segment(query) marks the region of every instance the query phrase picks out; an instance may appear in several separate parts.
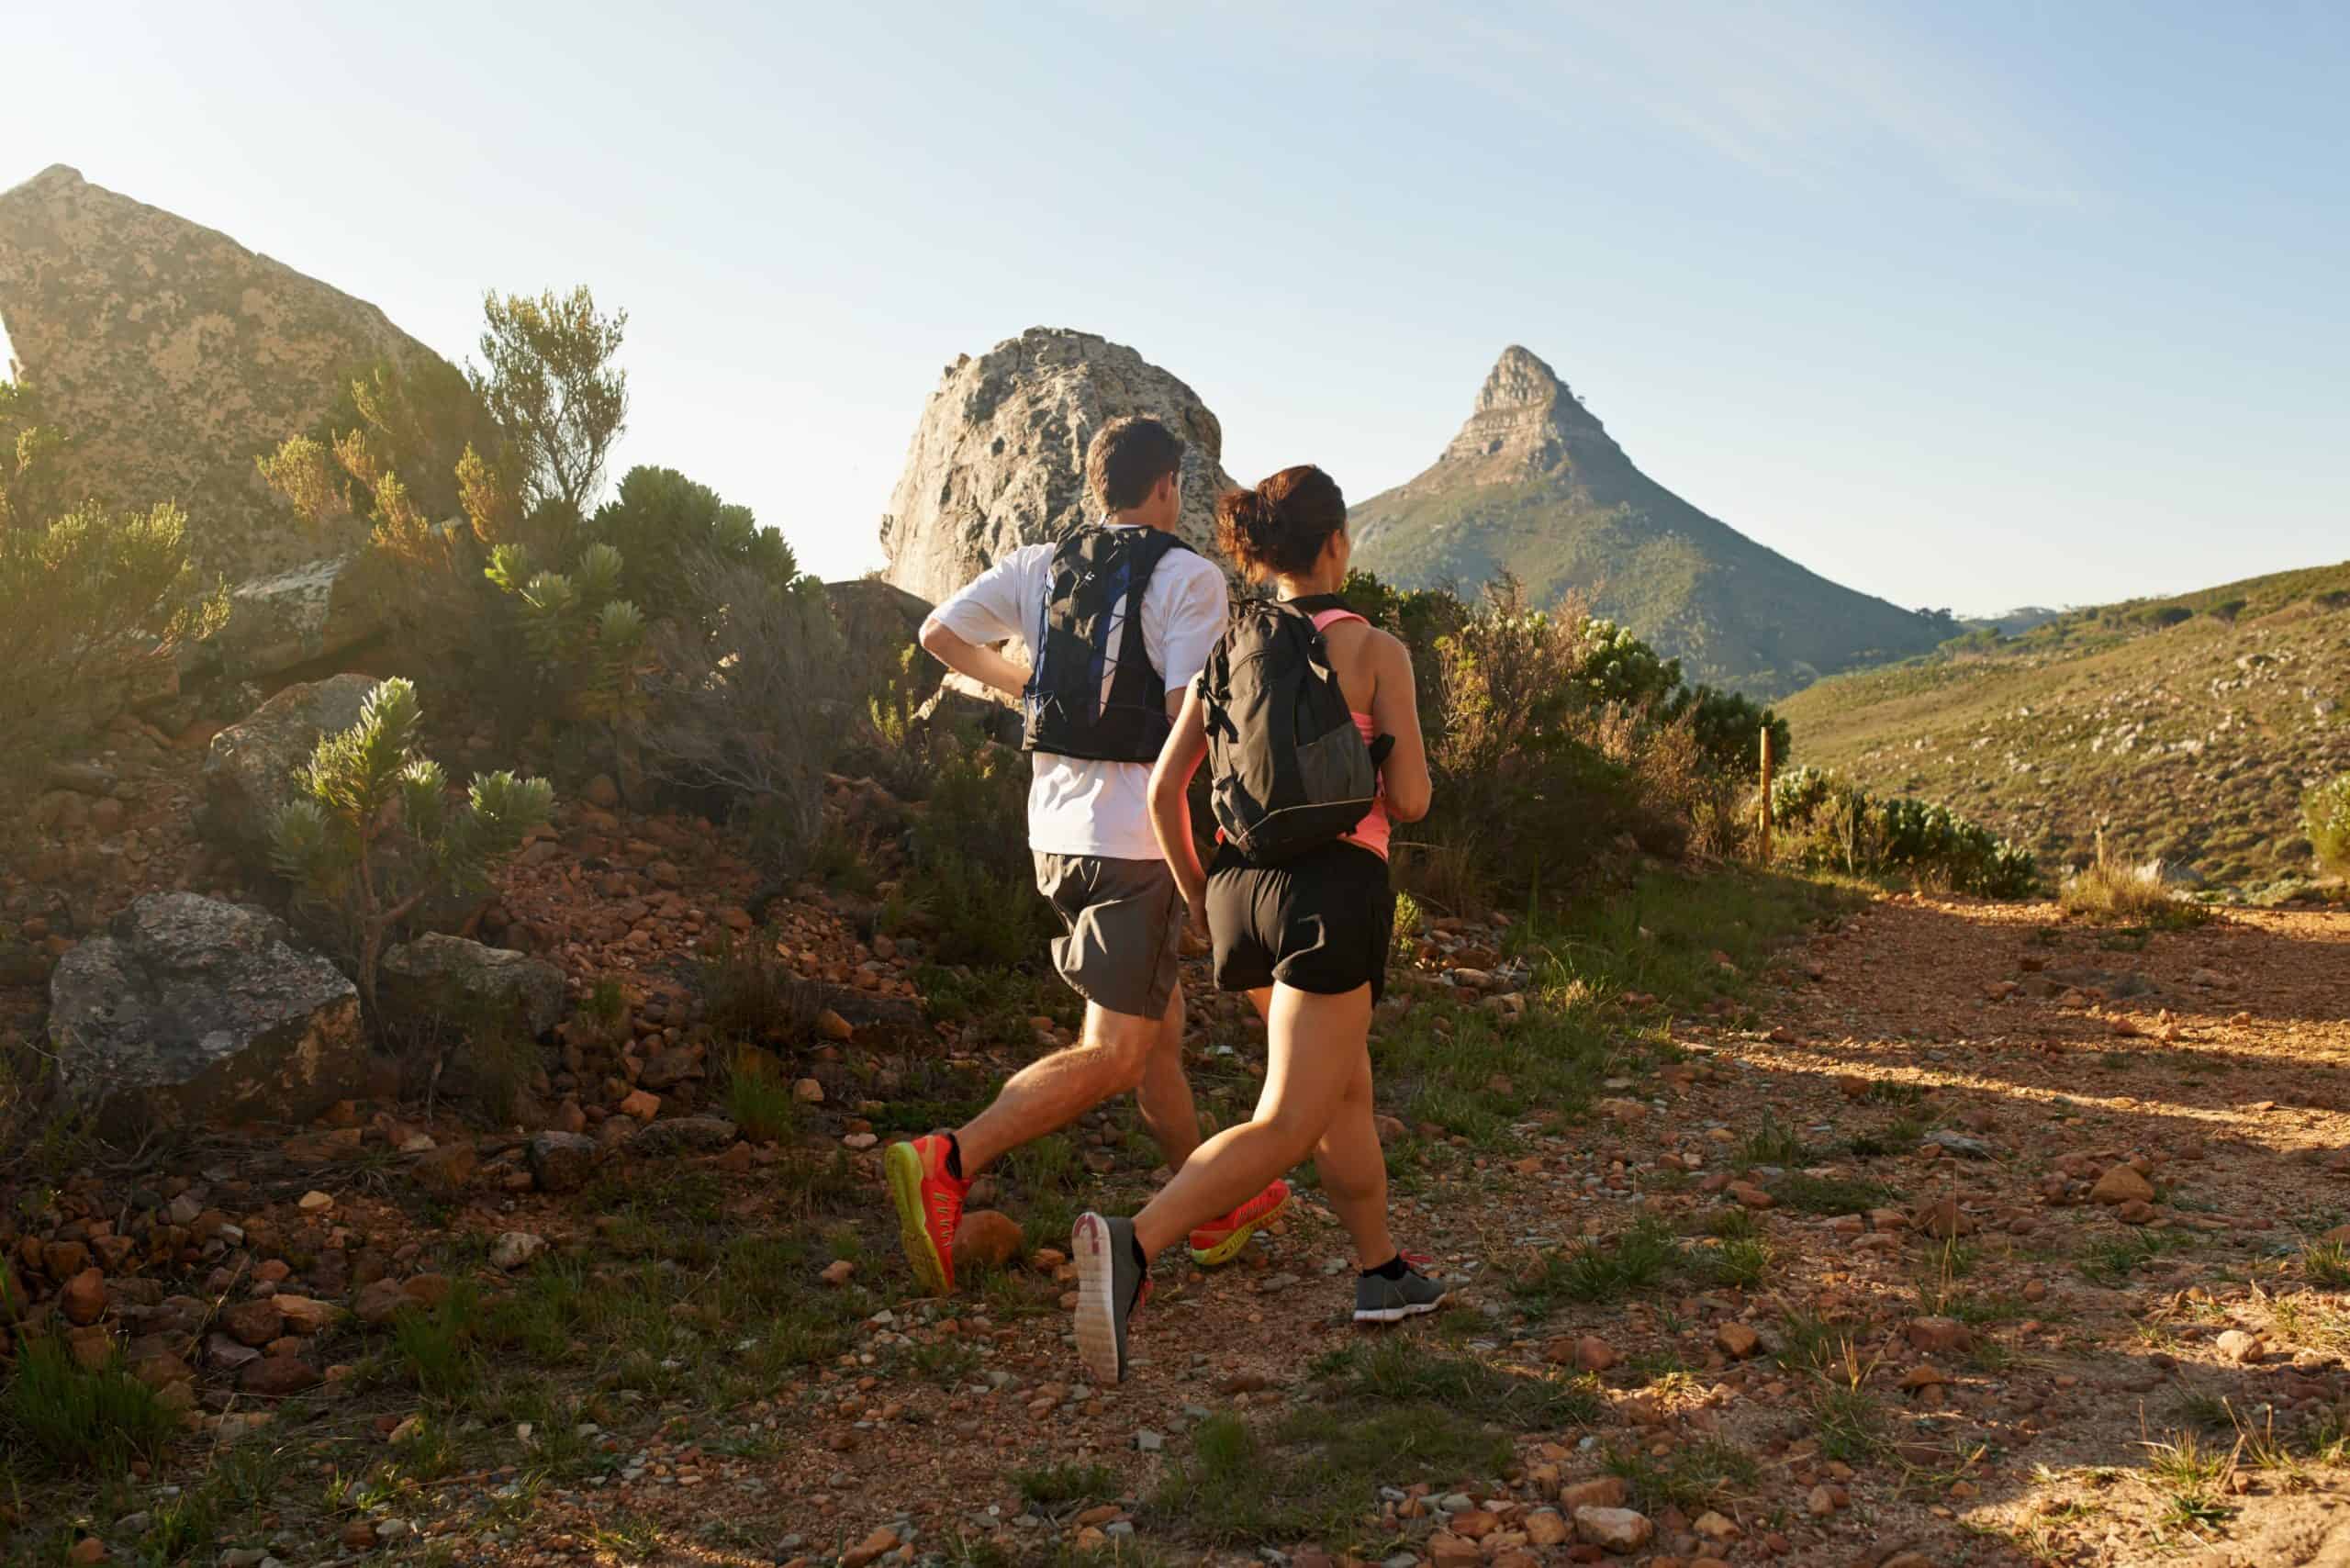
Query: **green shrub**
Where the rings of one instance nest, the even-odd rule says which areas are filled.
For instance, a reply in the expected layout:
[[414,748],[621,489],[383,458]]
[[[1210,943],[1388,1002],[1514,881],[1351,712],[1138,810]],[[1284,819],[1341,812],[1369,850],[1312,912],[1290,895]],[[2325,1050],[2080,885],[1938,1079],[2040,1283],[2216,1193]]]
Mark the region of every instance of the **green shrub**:
[[446,773],[417,749],[423,716],[412,683],[397,678],[377,684],[351,730],[321,737],[299,779],[302,794],[281,809],[272,827],[272,865],[313,901],[345,921],[354,941],[358,984],[372,1022],[382,1025],[376,996],[377,967],[387,935],[431,895],[442,890],[476,891],[487,887],[489,868],[548,819],[553,791],[544,780],[517,778],[510,771],[475,776],[464,807],[450,810]]
[[155,1460],[179,1424],[176,1417],[160,1402],[155,1392],[125,1371],[118,1361],[94,1370],[80,1365],[62,1338],[44,1336],[26,1339],[0,1402],[0,1413],[16,1441],[55,1471],[119,1474],[136,1459]]
[[55,513],[48,457],[65,442],[62,431],[39,422],[31,395],[0,380],[0,790],[17,801],[58,742],[110,715],[113,707],[145,678],[171,673],[179,646],[216,633],[229,614],[225,588],[202,586],[187,557],[185,516],[173,505],[159,505],[143,513],[114,513],[90,503]]
[[1026,803],[1031,771],[1025,758],[1003,746],[984,743],[966,750],[950,740],[940,743],[925,805],[909,838],[912,859],[939,922],[937,954],[943,963],[1011,964],[1032,958],[1058,929],[1048,906],[1035,890],[1034,861],[1027,846]]
[[2350,773],[2309,789],[2302,802],[2305,833],[2313,846],[2318,863],[2331,872],[2350,874]]
[[775,566],[714,552],[688,554],[676,567],[685,603],[698,609],[664,621],[655,640],[659,673],[641,730],[643,769],[651,780],[680,791],[733,822],[753,857],[773,875],[795,876],[806,868],[822,840],[822,783],[856,717],[850,706],[841,638],[823,584],[812,577],[790,577],[791,554],[770,533],[771,551],[788,575],[778,577]]
[[2029,897],[2038,887],[2037,859],[2029,849],[1994,837],[1988,831],[1943,807],[1909,799],[1874,797],[1836,774],[1799,766],[1774,777],[1772,792],[1772,818],[1785,831],[1780,852],[1801,864],[1836,867],[1851,873],[1897,870],[1954,890],[1998,898]]
[[639,465],[623,476],[614,498],[598,510],[586,526],[585,539],[616,547],[624,562],[619,586],[621,595],[645,608],[655,619],[675,616],[690,619],[705,633],[714,630],[711,621],[724,608],[702,593],[708,566],[744,566],[769,584],[786,586],[800,576],[793,554],[778,532],[759,529],[749,507],[724,502],[715,491],[670,468]]

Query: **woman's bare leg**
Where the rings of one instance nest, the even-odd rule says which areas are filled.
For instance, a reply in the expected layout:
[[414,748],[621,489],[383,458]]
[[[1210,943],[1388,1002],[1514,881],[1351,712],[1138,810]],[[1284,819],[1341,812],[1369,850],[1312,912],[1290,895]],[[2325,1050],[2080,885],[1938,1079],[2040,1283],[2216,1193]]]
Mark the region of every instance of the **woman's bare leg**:
[[[1149,1257],[1183,1239],[1193,1227],[1226,1212],[1261,1190],[1268,1182],[1302,1161],[1319,1143],[1360,1074],[1368,1105],[1367,1039],[1371,1008],[1369,986],[1329,997],[1275,986],[1268,1013],[1268,1073],[1253,1119],[1223,1131],[1203,1143],[1135,1220],[1136,1241]],[[1350,1172],[1359,1176],[1360,1152],[1349,1144],[1341,1155]]]
[[1355,1244],[1359,1269],[1373,1269],[1387,1263],[1398,1254],[1387,1220],[1387,1181],[1382,1150],[1376,1132],[1370,1060],[1366,1050],[1339,1105],[1313,1153],[1322,1188],[1333,1211]]

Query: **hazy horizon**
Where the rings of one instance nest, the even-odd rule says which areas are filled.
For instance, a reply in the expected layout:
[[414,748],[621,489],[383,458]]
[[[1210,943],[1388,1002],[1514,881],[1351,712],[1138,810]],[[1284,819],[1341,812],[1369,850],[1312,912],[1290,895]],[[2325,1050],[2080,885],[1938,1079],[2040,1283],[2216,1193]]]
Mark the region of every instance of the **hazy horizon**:
[[1397,6],[1149,15],[1125,6],[1054,6],[1006,24],[946,7],[767,11],[705,6],[652,22],[613,10],[420,7],[392,17],[257,11],[240,31],[161,6],[100,26],[59,15],[19,21],[24,73],[1,107],[15,183],[59,162],[367,299],[453,360],[472,348],[481,293],[584,283],[629,313],[633,420],[616,463],[677,466],[781,529],[810,568],[838,577],[880,564],[875,530],[940,368],[1035,325],[1075,327],[1129,345],[1189,383],[1224,422],[1226,468],[1245,482],[1290,461],[1322,461],[1357,500],[1413,476],[1441,452],[1503,345],[1519,342],[1551,364],[1652,478],[1820,575],[1898,602],[1981,613],[2180,590],[2344,555],[2341,367],[2350,331],[2337,281],[2350,230],[2334,82],[2350,56],[2350,20],[2314,8],[2262,14],[2257,28],[2183,6],[1939,11],[1902,6],[1669,7],[1636,15],[1572,4],[1486,7],[1464,20]]

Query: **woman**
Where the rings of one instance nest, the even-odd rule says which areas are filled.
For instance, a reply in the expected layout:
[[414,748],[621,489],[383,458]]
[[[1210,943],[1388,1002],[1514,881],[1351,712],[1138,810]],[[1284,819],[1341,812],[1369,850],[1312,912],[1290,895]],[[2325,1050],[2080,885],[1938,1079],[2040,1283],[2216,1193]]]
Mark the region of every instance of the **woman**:
[[1203,1142],[1160,1193],[1133,1219],[1081,1215],[1071,1234],[1080,1286],[1076,1326],[1081,1359],[1096,1379],[1114,1383],[1125,1373],[1128,1319],[1146,1294],[1149,1260],[1197,1226],[1235,1207],[1309,1155],[1358,1256],[1355,1320],[1387,1323],[1436,1308],[1446,1290],[1402,1258],[1386,1226],[1386,1171],[1374,1122],[1368,1034],[1373,1007],[1382,991],[1394,907],[1385,858],[1391,821],[1416,822],[1428,809],[1430,785],[1408,650],[1347,608],[1337,595],[1351,558],[1344,500],[1337,485],[1320,468],[1303,465],[1220,500],[1219,543],[1253,580],[1271,579],[1281,599],[1312,615],[1356,723],[1376,757],[1385,740],[1377,803],[1349,834],[1273,867],[1251,866],[1229,844],[1220,846],[1213,869],[1203,869],[1193,838],[1186,790],[1207,749],[1203,678],[1190,689],[1148,784],[1152,826],[1186,901],[1194,932],[1212,935],[1217,986],[1248,993],[1269,1025],[1268,1072],[1254,1117]]

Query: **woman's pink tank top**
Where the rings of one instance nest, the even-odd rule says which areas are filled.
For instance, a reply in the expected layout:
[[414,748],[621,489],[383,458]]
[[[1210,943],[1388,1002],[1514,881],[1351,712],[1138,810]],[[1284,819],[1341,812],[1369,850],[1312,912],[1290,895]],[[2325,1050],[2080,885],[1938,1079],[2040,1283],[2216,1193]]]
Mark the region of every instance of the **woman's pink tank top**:
[[[1380,787],[1382,798],[1350,833],[1341,835],[1342,841],[1355,844],[1378,855],[1384,860],[1388,857],[1391,823],[1383,804],[1383,778]],[[1317,633],[1340,621],[1365,621],[1365,617],[1346,609],[1333,609],[1314,613],[1313,621]],[[1367,745],[1376,740],[1376,724],[1372,715],[1356,710],[1351,715]]]

